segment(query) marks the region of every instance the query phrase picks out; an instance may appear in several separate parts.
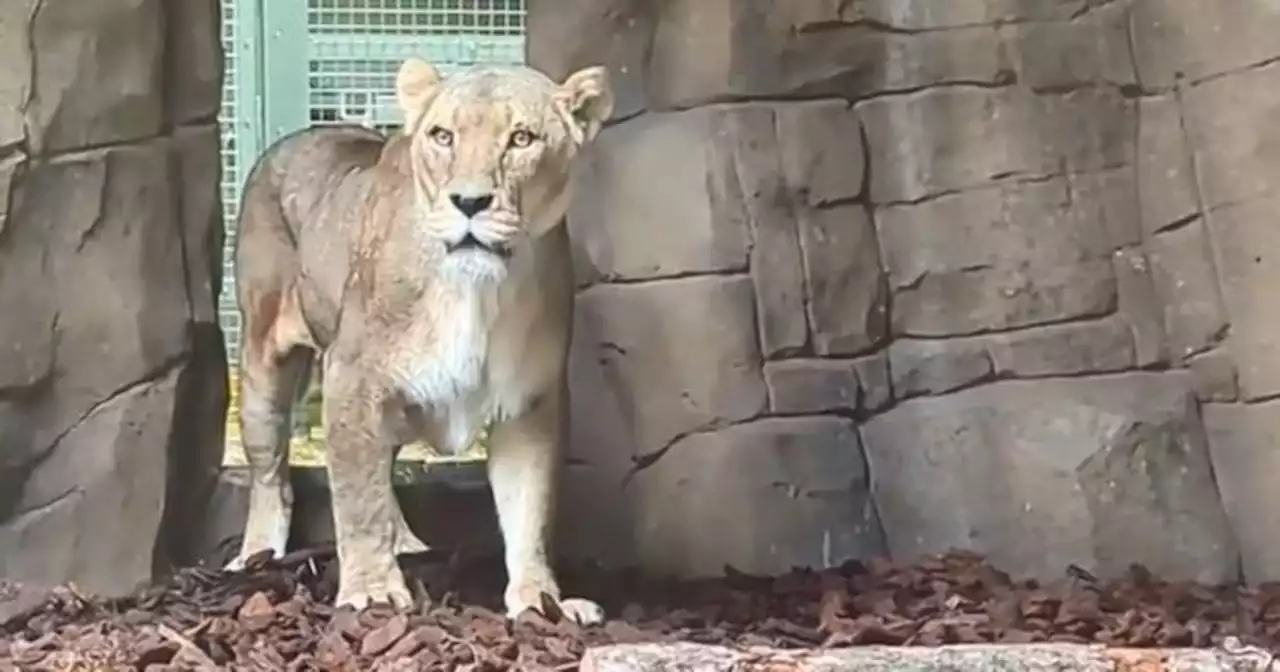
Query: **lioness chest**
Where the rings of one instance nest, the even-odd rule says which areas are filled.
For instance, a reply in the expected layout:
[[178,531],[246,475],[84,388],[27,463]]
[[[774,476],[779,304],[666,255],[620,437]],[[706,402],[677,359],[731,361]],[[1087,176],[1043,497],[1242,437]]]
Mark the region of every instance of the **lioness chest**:
[[454,453],[466,449],[489,422],[519,416],[546,386],[545,376],[526,351],[527,342],[509,335],[536,331],[538,320],[536,312],[504,306],[495,292],[468,289],[430,297],[399,334],[395,334],[386,364],[394,394],[404,402],[405,422],[398,428],[396,440],[403,443],[425,437],[439,452]]

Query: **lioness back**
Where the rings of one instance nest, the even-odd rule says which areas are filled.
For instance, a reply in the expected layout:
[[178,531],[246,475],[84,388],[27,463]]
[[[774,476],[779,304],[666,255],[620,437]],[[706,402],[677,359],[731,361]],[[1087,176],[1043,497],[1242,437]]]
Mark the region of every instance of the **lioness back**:
[[[282,208],[284,217],[295,234],[298,227],[314,224],[338,211],[358,208],[359,204],[346,196],[368,185],[367,171],[375,166],[388,138],[374,130],[353,125],[311,127],[286,136],[269,147],[250,172],[245,188],[245,203],[250,206],[260,201],[273,201]],[[262,219],[254,218],[244,222],[247,228],[262,225]]]
[[273,316],[255,314],[253,308],[263,301],[251,295],[256,291],[277,291],[296,312],[297,321],[304,317],[314,346],[323,348],[334,329],[343,284],[349,269],[349,243],[363,216],[368,192],[374,183],[374,169],[388,139],[377,131],[356,125],[315,126],[290,134],[272,144],[255,164],[246,181],[239,218],[236,257],[239,300],[247,321],[275,320]]

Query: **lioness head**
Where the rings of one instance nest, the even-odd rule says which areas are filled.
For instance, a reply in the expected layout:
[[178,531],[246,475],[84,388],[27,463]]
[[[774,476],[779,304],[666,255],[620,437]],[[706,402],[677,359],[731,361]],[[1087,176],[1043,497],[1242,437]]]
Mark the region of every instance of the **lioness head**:
[[581,146],[593,139],[613,110],[613,98],[605,67],[586,67],[557,84],[540,72],[526,67],[478,68],[443,78],[434,67],[419,59],[409,59],[400,67],[396,82],[398,103],[404,116],[414,190],[426,236],[443,246],[442,272],[470,282],[494,282],[506,277],[508,261],[534,239],[560,224],[568,205],[571,162]]

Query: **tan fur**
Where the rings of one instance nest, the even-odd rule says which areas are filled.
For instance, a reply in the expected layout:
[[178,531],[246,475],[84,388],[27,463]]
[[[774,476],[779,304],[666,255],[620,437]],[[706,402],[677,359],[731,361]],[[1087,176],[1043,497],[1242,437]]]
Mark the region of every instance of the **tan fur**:
[[[503,537],[509,582],[504,598],[511,616],[561,595],[549,563],[549,533],[564,426],[566,358],[571,326],[573,286],[564,216],[568,201],[571,163],[612,112],[612,96],[604,68],[585,68],[558,85],[528,67],[475,69],[442,79],[431,65],[411,58],[397,76],[397,96],[407,124],[391,139],[355,126],[303,130],[273,145],[255,167],[246,183],[237,248],[237,278],[245,338],[241,359],[242,437],[254,477],[243,547],[232,568],[262,549],[283,553],[293,504],[286,469],[290,407],[304,388],[315,353],[323,353],[324,418],[340,573],[338,604],[362,607],[376,600],[406,606],[411,600],[394,555],[426,549],[407,526],[392,491],[391,468],[397,447],[423,437],[440,451],[462,450],[492,421],[488,468]],[[597,621],[603,614],[594,603],[582,599],[561,601],[564,611],[581,621]]]

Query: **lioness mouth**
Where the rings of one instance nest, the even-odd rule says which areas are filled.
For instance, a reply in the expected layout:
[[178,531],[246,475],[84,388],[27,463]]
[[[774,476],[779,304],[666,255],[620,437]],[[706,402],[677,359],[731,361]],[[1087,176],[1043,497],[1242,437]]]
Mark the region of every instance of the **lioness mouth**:
[[509,257],[511,253],[509,249],[501,245],[496,246],[487,244],[477,238],[472,233],[467,233],[463,238],[456,242],[447,244],[446,248],[448,253],[464,250],[475,250],[487,252],[505,259]]

